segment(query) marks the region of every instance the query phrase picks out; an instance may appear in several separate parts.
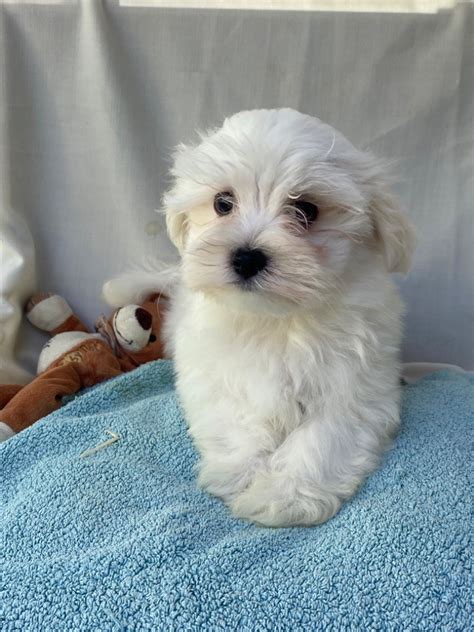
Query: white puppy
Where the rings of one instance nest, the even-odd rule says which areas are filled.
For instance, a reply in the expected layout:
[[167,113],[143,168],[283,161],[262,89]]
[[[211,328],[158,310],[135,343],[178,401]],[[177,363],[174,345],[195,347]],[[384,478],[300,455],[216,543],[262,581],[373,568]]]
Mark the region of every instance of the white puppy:
[[[401,302],[388,273],[408,270],[414,238],[409,222],[401,215],[388,189],[383,165],[372,156],[355,149],[343,136],[319,120],[288,109],[241,112],[226,120],[222,128],[201,137],[198,146],[179,146],[173,170],[174,186],[164,197],[169,235],[182,255],[164,335],[176,365],[178,389],[191,434],[200,453],[199,485],[225,501],[235,515],[268,526],[311,525],[329,520],[375,468],[399,425],[399,348],[401,332]],[[165,283],[158,276],[143,274],[107,284],[103,291],[111,304],[137,300]]]

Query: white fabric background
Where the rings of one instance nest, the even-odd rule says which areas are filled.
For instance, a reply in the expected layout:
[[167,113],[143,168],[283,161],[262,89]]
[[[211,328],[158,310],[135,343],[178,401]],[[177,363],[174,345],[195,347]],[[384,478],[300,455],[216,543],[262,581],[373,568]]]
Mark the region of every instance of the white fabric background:
[[[38,288],[62,293],[90,324],[104,307],[99,295],[103,281],[142,256],[174,257],[174,252],[165,235],[162,220],[155,212],[165,185],[169,152],[177,142],[192,138],[194,128],[217,124],[228,114],[247,108],[289,106],[316,115],[340,129],[355,143],[394,160],[400,178],[399,195],[417,227],[419,243],[412,274],[400,282],[408,307],[403,359],[446,362],[474,369],[473,88],[473,4],[463,3],[435,14],[292,12],[172,9],[121,6],[116,1],[74,0],[52,4],[0,4],[1,141],[0,174],[4,194],[0,201],[1,219],[17,217],[15,233],[26,235],[20,221],[28,223],[36,245]],[[3,283],[3,302],[18,305],[31,283],[32,245],[26,236],[17,247],[26,257],[11,291],[12,278],[4,255],[0,271],[0,292]],[[33,371],[43,336],[24,325],[17,354],[22,365]],[[0,347],[3,362],[8,348]]]

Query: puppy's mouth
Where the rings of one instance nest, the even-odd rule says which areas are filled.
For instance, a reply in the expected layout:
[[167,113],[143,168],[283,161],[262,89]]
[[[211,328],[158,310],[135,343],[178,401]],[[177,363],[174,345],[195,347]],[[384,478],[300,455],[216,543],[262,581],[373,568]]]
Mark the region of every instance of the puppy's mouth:
[[269,293],[269,291],[262,287],[262,283],[257,281],[257,279],[252,279],[248,280],[242,279],[237,279],[231,283],[231,285],[247,293],[254,292]]

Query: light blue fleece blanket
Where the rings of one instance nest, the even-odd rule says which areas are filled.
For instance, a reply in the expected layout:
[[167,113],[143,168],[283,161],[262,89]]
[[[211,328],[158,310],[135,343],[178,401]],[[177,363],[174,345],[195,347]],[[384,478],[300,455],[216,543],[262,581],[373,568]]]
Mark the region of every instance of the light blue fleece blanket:
[[[196,458],[175,396],[171,363],[155,362],[87,392],[20,435],[0,445],[0,629],[28,631],[213,630],[467,630],[471,626],[470,596],[472,587],[470,542],[474,379],[465,374],[440,372],[404,388],[402,432],[382,467],[332,521],[320,527],[268,530],[233,519],[220,501],[196,489],[193,468]],[[106,429],[121,435],[119,440],[83,458],[80,454],[109,438]]]

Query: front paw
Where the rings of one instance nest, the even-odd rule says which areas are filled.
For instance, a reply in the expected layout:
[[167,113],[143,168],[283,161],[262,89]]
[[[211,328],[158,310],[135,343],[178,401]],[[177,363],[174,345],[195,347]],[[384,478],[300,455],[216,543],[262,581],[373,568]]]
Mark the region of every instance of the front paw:
[[233,514],[237,517],[245,519],[263,526],[272,527],[307,526],[325,522],[337,512],[341,505],[341,501],[333,494],[327,493],[316,487],[309,487],[305,483],[286,480],[281,474],[263,472],[257,475],[251,484],[238,496],[231,502],[230,507]]
[[203,459],[198,465],[198,485],[207,492],[222,499],[229,505],[250,484],[255,472],[262,460],[256,457],[250,460],[248,459]]

